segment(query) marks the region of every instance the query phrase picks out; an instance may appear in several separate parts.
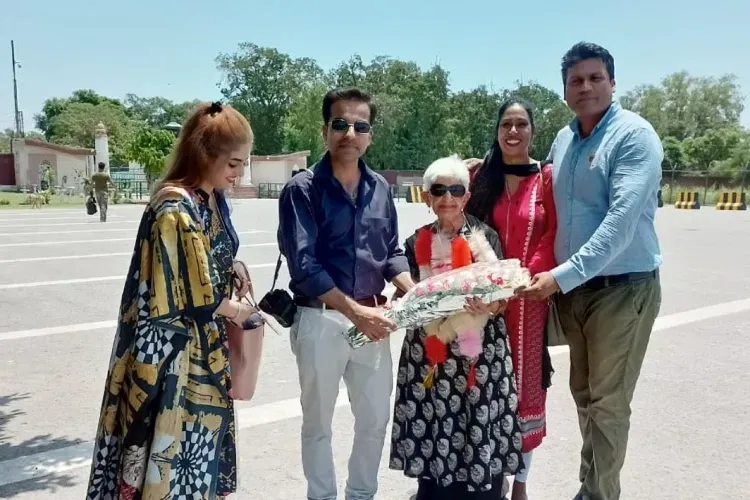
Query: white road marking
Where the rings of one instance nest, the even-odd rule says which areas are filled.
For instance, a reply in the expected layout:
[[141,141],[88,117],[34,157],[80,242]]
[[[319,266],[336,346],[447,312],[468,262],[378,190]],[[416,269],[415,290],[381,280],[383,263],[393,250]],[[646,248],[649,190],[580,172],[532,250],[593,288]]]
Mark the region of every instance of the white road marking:
[[133,232],[134,228],[131,227],[118,229],[114,228],[100,228],[93,229],[95,228],[88,229],[66,230],[61,231],[57,230],[51,231],[38,231],[20,232],[0,233],[0,236],[31,236],[38,235],[43,236],[64,234],[91,233],[121,232]]
[[[92,442],[88,442],[0,462],[0,486],[6,485],[90,466],[94,446]],[[246,429],[303,416],[298,397],[237,410],[238,428]],[[658,318],[653,331],[660,331],[696,322],[742,312],[750,310],[750,299],[744,299],[663,316]],[[349,402],[346,391],[340,391],[335,407],[347,406]],[[92,330],[96,324],[97,328],[112,327],[114,322],[86,323],[91,327],[86,329]],[[29,333],[47,330],[48,333],[38,333],[34,335],[49,335],[51,329],[25,330]],[[67,331],[82,331],[82,325],[71,325]],[[564,348],[554,348],[555,354],[562,354],[568,350]],[[0,340],[13,332],[0,334]],[[52,333],[68,333],[59,330]]]
[[[78,284],[87,283],[124,280],[126,275],[118,275],[116,276],[107,276],[84,278],[78,278],[62,280],[58,280],[34,282],[20,283],[0,284],[0,290],[18,289],[51,286]],[[248,265],[248,268],[258,268],[275,267],[276,263],[262,264]]]
[[[93,441],[0,462],[0,487],[7,485],[90,466],[93,452]],[[250,407],[237,410],[237,425],[239,429],[247,429],[279,421],[302,416],[299,398],[294,398]],[[342,407],[349,403],[347,394],[345,390],[341,390],[336,402],[336,407]]]
[[0,333],[0,341],[43,336],[67,333],[76,333],[100,329],[110,329],[116,327],[118,321],[114,320],[105,321],[50,327],[15,331]]
[[[34,454],[0,462],[0,487],[32,479],[90,466],[94,443],[88,442],[71,446]],[[302,414],[298,397],[240,409],[237,412],[238,428],[245,429],[298,417]],[[658,319],[653,331],[659,331],[705,320],[742,312],[750,310],[750,299],[744,299],[663,316]],[[349,403],[346,391],[341,391],[335,405],[341,408]],[[115,322],[86,323],[86,325],[99,325],[98,328],[111,327]],[[66,333],[70,331],[81,331],[82,325],[71,325],[66,332],[58,331],[53,333]],[[27,333],[46,330],[48,333],[38,333],[34,335],[46,335],[53,329],[26,330]],[[555,354],[562,354],[566,349],[555,349]],[[9,332],[0,336],[9,335],[20,332]]]
[[[39,257],[8,259],[0,259],[0,264],[30,262],[65,260],[83,259],[92,258],[100,258],[126,256],[130,256],[134,252],[123,252],[105,253],[93,254],[71,255],[61,256]],[[269,243],[260,243],[240,245],[240,248],[260,247],[273,246],[277,246],[277,243],[273,242]]]
[[[94,240],[90,239],[84,240],[68,240],[50,241],[28,242],[0,244],[0,247],[13,247],[36,246],[51,246],[69,244],[93,244],[105,242],[135,241],[135,236],[125,238],[118,238]],[[43,233],[36,232],[28,233],[12,233],[0,234],[0,236],[35,235],[39,235],[52,234],[50,235],[77,233],[105,232],[112,231],[131,231],[132,229],[106,229],[102,230],[83,230],[43,232]],[[243,231],[237,233],[238,235],[251,234],[271,233],[275,231],[259,230]]]
[[[33,227],[48,227],[61,226],[84,225],[101,225],[106,224],[108,225],[115,224],[137,223],[141,221],[139,220],[113,221],[104,223],[94,220],[84,222],[72,222],[62,223],[40,224],[33,224]],[[0,225],[0,228],[12,228],[16,227],[23,228],[27,228],[31,225],[28,222],[23,224],[8,224]]]
[[[82,332],[108,328],[115,328],[118,322],[114,320],[105,321],[49,327],[5,332],[0,332],[0,341],[22,339],[42,336]],[[248,265],[248,268],[266,268],[275,267],[275,262],[266,264]],[[396,289],[388,286],[384,291],[384,295],[390,296]]]
[[[39,221],[60,220],[76,221],[77,220],[91,220],[91,217],[82,216],[80,217],[46,217],[32,218],[33,222]],[[15,217],[13,218],[8,218],[4,219],[0,218],[0,222],[17,222],[20,220]],[[122,218],[125,216],[117,215],[108,215],[108,218]],[[27,226],[29,223],[26,223]]]
[[[652,332],[656,332],[685,325],[692,323],[721,317],[750,310],[750,299],[741,299],[735,301],[727,302],[663,316],[656,319]],[[556,355],[570,352],[568,346],[557,346],[550,348],[550,355]]]
[[[119,229],[113,228],[107,228],[67,230],[59,231],[60,230],[50,231],[22,232],[0,233],[0,236],[32,236],[39,235],[43,236],[65,234],[72,234],[85,233],[89,234],[94,233],[117,232],[135,232],[138,228],[132,227]],[[239,232],[236,234],[272,233],[276,231],[262,230],[251,231]],[[95,242],[98,240],[94,240],[90,242]]]
[[80,215],[83,213],[82,210],[65,210],[57,208],[51,208],[51,210],[45,212],[29,209],[13,210],[15,209],[2,209],[0,212],[2,215],[25,216],[31,216],[30,218],[39,215],[49,215],[53,214],[57,215],[64,214],[69,214]]
[[125,227],[121,229],[72,229],[69,231],[30,231],[23,233],[0,233],[0,236],[48,236],[52,234],[66,234],[89,233],[87,234],[96,233],[118,233],[133,232],[133,227]]
[[[130,241],[134,242],[135,238],[131,236],[127,238],[119,238],[96,240],[87,239],[85,240],[70,240],[50,241],[32,242],[14,243],[0,244],[0,247],[15,247],[38,246],[52,246],[68,244],[85,244],[100,243],[113,242]],[[53,234],[61,234],[57,232]]]
[[75,284],[99,282],[121,280],[125,279],[125,275],[119,275],[115,276],[105,276],[85,278],[81,278],[62,280],[45,281],[21,283],[0,284],[0,290],[16,289],[38,287]]

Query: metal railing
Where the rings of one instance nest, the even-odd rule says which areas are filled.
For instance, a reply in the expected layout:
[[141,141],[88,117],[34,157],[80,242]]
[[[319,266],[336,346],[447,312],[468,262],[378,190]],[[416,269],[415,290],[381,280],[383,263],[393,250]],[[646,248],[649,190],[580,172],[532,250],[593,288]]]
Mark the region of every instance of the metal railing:
[[113,184],[115,184],[117,190],[125,199],[136,199],[140,200],[149,193],[148,179],[145,173],[136,172],[110,171]]
[[265,199],[278,199],[282,190],[286,183],[260,183],[257,185],[258,191],[258,198]]

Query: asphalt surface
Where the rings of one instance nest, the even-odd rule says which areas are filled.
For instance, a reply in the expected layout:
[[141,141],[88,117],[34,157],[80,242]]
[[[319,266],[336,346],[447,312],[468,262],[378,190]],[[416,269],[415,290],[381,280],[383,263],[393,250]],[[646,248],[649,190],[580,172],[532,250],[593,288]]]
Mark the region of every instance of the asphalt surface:
[[[104,225],[81,209],[0,210],[0,498],[78,500],[84,498],[92,445],[114,332],[114,322],[142,206],[110,206],[110,221]],[[659,210],[657,222],[665,259],[662,275],[664,301],[635,396],[628,456],[623,474],[623,499],[750,499],[747,476],[750,453],[750,353],[750,258],[750,212],[719,212],[709,207],[690,212],[666,207]],[[306,489],[299,457],[300,408],[296,368],[286,333],[280,337],[269,331],[266,337],[259,388],[252,402],[238,404],[240,499],[287,500],[305,498]],[[580,441],[571,398],[567,390],[568,362],[564,349],[553,356],[556,372],[548,401],[549,435],[535,455],[528,488],[530,500],[566,500],[576,492]],[[276,202],[271,200],[235,201],[233,217],[243,245],[239,256],[250,265],[256,289],[261,294],[270,288],[275,258]],[[334,451],[342,499],[354,423],[342,392],[334,423]],[[415,482],[388,468],[386,459],[381,463],[379,500],[406,500],[417,490]],[[401,240],[430,218],[423,205],[399,205]],[[397,334],[390,339],[395,362],[403,336]]]

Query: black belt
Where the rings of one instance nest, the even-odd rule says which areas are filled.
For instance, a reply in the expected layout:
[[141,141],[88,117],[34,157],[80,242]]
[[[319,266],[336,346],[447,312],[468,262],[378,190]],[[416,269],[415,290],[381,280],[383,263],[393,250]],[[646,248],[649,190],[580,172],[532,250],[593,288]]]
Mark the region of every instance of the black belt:
[[[294,300],[298,306],[303,307],[322,309],[334,310],[336,309],[324,304],[324,303],[318,299],[313,299],[305,297],[296,297]],[[380,295],[378,295],[354,301],[361,305],[368,307],[377,307],[383,305],[387,302],[387,297]]]
[[595,277],[583,284],[578,288],[593,289],[601,289],[613,286],[638,282],[649,279],[658,277],[659,274],[658,269],[652,271],[627,273],[618,275],[600,276]]

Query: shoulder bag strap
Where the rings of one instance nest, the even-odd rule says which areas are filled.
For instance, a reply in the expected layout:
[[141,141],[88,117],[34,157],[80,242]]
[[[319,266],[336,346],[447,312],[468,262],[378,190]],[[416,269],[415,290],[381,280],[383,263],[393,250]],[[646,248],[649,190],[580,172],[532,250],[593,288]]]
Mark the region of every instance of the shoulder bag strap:
[[280,253],[277,260],[272,284],[271,289],[272,290],[276,289],[276,284],[279,276],[280,270],[282,263],[282,257],[281,253]]

